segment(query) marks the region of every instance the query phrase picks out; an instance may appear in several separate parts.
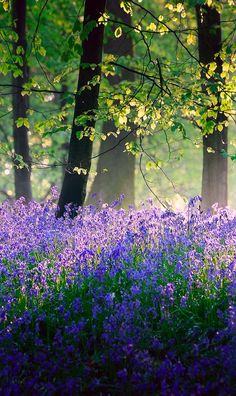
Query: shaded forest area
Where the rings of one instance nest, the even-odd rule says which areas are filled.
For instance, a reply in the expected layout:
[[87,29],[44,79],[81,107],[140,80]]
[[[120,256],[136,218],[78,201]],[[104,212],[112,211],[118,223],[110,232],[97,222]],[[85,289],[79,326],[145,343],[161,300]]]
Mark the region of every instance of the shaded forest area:
[[61,191],[58,214],[63,213],[64,204],[73,203],[79,205],[100,201],[110,203],[124,194],[122,206],[141,202],[151,195],[161,207],[182,208],[187,199],[195,195],[203,195],[202,209],[206,209],[216,202],[221,206],[234,205],[235,112],[235,9],[233,1],[190,1],[182,3],[158,1],[100,1],[95,4],[91,1],[54,2],[46,1],[5,1],[1,2],[0,22],[2,59],[0,67],[1,79],[1,117],[0,122],[1,144],[1,179],[0,192],[2,200],[23,196],[29,201],[32,197],[40,201],[49,196],[51,187],[56,185]]

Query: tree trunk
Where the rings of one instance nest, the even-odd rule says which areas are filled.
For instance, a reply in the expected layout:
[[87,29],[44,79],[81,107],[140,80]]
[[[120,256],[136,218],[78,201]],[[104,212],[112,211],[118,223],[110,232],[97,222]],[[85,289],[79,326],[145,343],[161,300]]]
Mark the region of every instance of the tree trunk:
[[[96,200],[110,203],[124,194],[124,199],[122,202],[122,207],[128,207],[129,204],[134,204],[134,183],[135,161],[135,156],[124,151],[126,142],[134,141],[136,138],[135,133],[128,135],[128,138],[121,142],[117,147],[113,148],[118,143],[118,138],[111,135],[104,141],[101,141],[97,166],[97,174],[92,185],[89,198],[87,203],[94,203],[93,194],[96,193]],[[104,47],[105,52],[111,54],[119,56],[133,56],[133,51],[132,40],[129,34],[124,34],[119,38],[108,38],[108,42]],[[121,9],[119,1],[108,0],[107,5],[108,12],[113,14],[115,18],[130,25],[132,17]],[[122,69],[121,76],[109,76],[108,79],[111,85],[118,85],[125,80],[134,81],[134,74]],[[115,122],[109,121],[104,123],[103,129],[103,133],[106,134],[111,131],[116,132]],[[118,25],[113,25],[113,32]],[[102,172],[105,168],[108,172]],[[106,152],[105,155],[101,153]]]
[[[69,147],[69,140],[64,142],[63,143],[61,147],[62,153],[62,164],[63,162],[62,169],[62,174],[61,172],[62,181],[63,183],[65,173],[67,168],[67,165],[66,165]],[[66,95],[68,88],[66,83],[63,83],[61,87],[63,94],[61,94],[60,101],[60,106],[61,110],[63,110],[65,105],[67,104]],[[63,121],[63,124],[67,124],[68,122],[67,116]]]
[[[221,153],[222,150],[227,151],[227,127],[224,126],[222,132],[218,132],[217,125],[223,122],[228,118],[220,110],[221,100],[218,92],[218,102],[217,104],[218,112],[213,133],[208,135],[205,134],[203,129],[203,163],[202,186],[202,209],[206,210],[217,202],[221,208],[227,206],[228,186],[227,180],[228,172],[228,165],[227,158],[224,158]],[[222,60],[217,55],[221,49],[222,45],[221,38],[221,28],[220,15],[217,10],[206,5],[197,5],[196,8],[197,16],[198,34],[199,59],[202,64],[206,65],[212,62],[216,62],[217,67],[215,72],[219,74],[222,72]],[[214,78],[210,78],[202,88],[204,93],[207,94],[206,89],[208,84],[214,82]],[[203,70],[202,76],[207,79]]]
[[[20,88],[14,88],[14,86],[21,87],[28,81],[28,69],[26,61],[26,51],[27,47],[26,38],[26,0],[12,0],[12,8],[13,30],[18,34],[18,41],[13,43],[13,54],[16,55],[18,47],[22,47],[23,54],[21,54],[23,64],[18,66],[22,74],[16,78],[12,77],[13,81],[13,127],[14,149],[15,153],[14,162],[14,170],[15,192],[16,200],[22,196],[25,197],[27,202],[32,199],[31,180],[31,160],[29,152],[28,129],[25,125],[23,125],[17,129],[16,123],[18,118],[27,118],[27,112],[29,105],[29,97],[26,95],[22,97]],[[21,161],[22,159],[26,166],[21,166]]]
[[[98,101],[100,82],[95,85],[91,84],[87,90],[89,83],[95,77],[101,78],[101,68],[104,28],[104,24],[98,25],[98,18],[104,13],[106,0],[85,0],[84,23],[83,33],[87,28],[91,26],[92,21],[96,21],[96,25],[93,29],[82,42],[82,52],[80,67],[73,122],[69,148],[68,165],[66,170],[59,200],[57,216],[63,216],[67,204],[72,204],[71,211],[71,216],[76,215],[76,210],[78,206],[82,206],[84,202],[86,194],[86,186],[91,165],[92,143],[88,136],[84,136],[79,141],[78,136],[79,133],[84,133],[86,128],[95,128],[95,113],[98,107]],[[85,114],[90,117],[85,124],[78,125],[76,118]],[[74,168],[81,168],[86,170],[86,174],[77,172]]]

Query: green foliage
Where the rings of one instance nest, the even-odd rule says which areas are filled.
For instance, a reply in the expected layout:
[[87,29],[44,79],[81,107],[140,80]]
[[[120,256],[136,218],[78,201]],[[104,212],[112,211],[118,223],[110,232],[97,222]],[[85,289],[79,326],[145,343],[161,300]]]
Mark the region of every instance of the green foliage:
[[23,118],[21,117],[17,119],[16,124],[17,128],[19,128],[23,126],[27,127],[28,128],[30,127],[29,120],[27,118]]
[[[144,0],[136,5],[131,1],[121,1],[120,6],[125,13],[133,16],[131,26],[126,26],[108,11],[99,19],[99,23],[104,23],[106,41],[122,42],[123,36],[132,38],[135,56],[123,56],[117,57],[111,54],[105,54],[103,58],[101,87],[99,101],[99,110],[96,114],[97,126],[95,130],[89,129],[90,116],[84,115],[75,121],[77,125],[87,126],[84,135],[96,141],[107,138],[102,129],[102,122],[114,120],[117,130],[111,132],[119,139],[126,133],[134,131],[138,138],[137,143],[126,143],[126,150],[138,157],[142,154],[147,164],[144,167],[146,171],[157,172],[159,160],[162,168],[181,159],[184,152],[187,158],[200,156],[196,149],[200,144],[202,135],[208,135],[217,129],[220,133],[227,124],[232,128],[232,121],[235,116],[235,52],[233,15],[234,11],[231,0],[225,2],[193,0],[184,3],[171,1],[154,1]],[[46,8],[42,10],[42,1],[28,0],[27,33],[28,48],[25,56],[30,69],[30,78],[20,94],[29,96],[30,106],[27,118],[18,118],[17,127],[26,126],[30,131],[30,138],[34,185],[39,186],[38,180],[42,175],[43,169],[51,165],[51,170],[43,177],[46,188],[55,183],[61,178],[62,166],[67,155],[65,148],[71,128],[74,102],[83,40],[87,39],[95,25],[95,21],[83,24],[83,2],[62,1],[48,2]],[[13,145],[10,117],[12,108],[11,99],[11,74],[15,78],[21,75],[23,49],[19,45],[14,56],[12,52],[13,44],[19,39],[12,29],[10,2],[5,0],[0,1],[0,41],[1,61],[0,65],[1,87],[0,103],[1,117],[5,114],[7,118],[0,119],[0,137],[9,147],[0,165],[3,173],[12,170],[11,152]],[[222,62],[222,73],[217,72],[216,61],[204,66],[198,63],[195,5],[204,3],[216,7],[221,13],[223,37],[223,46],[219,56]],[[151,148],[148,152],[155,161],[149,159],[140,146],[140,138],[143,142],[144,150],[148,144]],[[100,79],[94,78],[84,89],[88,89],[100,83]],[[119,85],[111,84],[116,75],[122,76],[122,81]],[[228,120],[218,123],[218,112],[225,114]],[[96,65],[84,64],[80,66],[86,69],[97,67]],[[163,157],[156,152],[155,147],[162,147]],[[6,189],[12,192],[12,187],[8,180]],[[126,78],[126,73],[132,74],[134,79]],[[50,158],[52,152],[57,153],[57,158]],[[201,92],[204,83],[206,87],[205,93]],[[78,131],[77,135],[80,140],[83,135]],[[189,183],[194,178],[189,175]]]
[[96,25],[96,21],[90,21],[85,24],[80,36],[81,41],[83,41],[87,40],[88,37],[91,32],[92,32]]

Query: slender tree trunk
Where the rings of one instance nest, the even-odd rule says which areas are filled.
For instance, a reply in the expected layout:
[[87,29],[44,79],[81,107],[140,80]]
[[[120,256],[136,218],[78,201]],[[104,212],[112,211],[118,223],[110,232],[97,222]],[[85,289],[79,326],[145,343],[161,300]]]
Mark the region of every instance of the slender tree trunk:
[[[216,121],[216,125],[212,134],[207,135],[203,134],[203,163],[202,186],[202,209],[205,210],[212,206],[214,203],[218,202],[219,206],[223,207],[227,205],[228,187],[227,179],[228,173],[228,164],[227,159],[222,156],[221,151],[223,150],[227,151],[227,127],[224,126],[223,130],[220,133],[217,128],[217,124],[224,122],[227,118],[220,110],[221,101],[220,97],[220,93],[218,93],[218,101],[217,105],[218,109],[218,113]],[[216,62],[217,67],[215,71],[219,74],[222,72],[222,61],[218,55],[222,45],[221,34],[221,26],[220,15],[217,10],[206,5],[197,5],[196,8],[197,15],[198,33],[199,58],[200,62],[206,65],[212,62]],[[212,77],[203,87],[204,94],[206,92],[207,84],[214,82]],[[203,78],[205,73],[203,72]]]
[[[81,61],[75,105],[74,115],[69,149],[68,166],[65,174],[58,205],[58,210],[57,217],[64,215],[66,205],[71,203],[74,209],[71,212],[71,216],[76,215],[76,208],[83,205],[85,199],[88,176],[91,166],[92,142],[88,136],[84,136],[79,141],[78,134],[85,132],[85,128],[95,128],[95,113],[98,107],[98,101],[100,81],[96,85],[92,84],[87,88],[91,80],[97,77],[100,79],[101,75],[101,68],[104,28],[104,24],[98,25],[98,18],[104,13],[106,0],[86,0],[84,14],[84,31],[90,26],[92,21],[96,21],[96,26],[82,42],[83,53],[81,57]],[[80,116],[85,114],[91,118],[85,124],[79,125],[76,119]],[[82,168],[86,170],[86,174],[77,172],[74,168]],[[86,64],[86,68],[82,66]],[[91,68],[89,65],[93,65]]]
[[[31,160],[29,152],[28,132],[28,128],[24,125],[18,128],[17,128],[16,123],[18,118],[27,118],[27,112],[29,105],[29,99],[27,95],[23,96],[21,94],[21,89],[17,88],[13,88],[13,127],[14,149],[15,152],[14,165],[15,195],[17,199],[22,196],[28,201],[32,200],[31,179]],[[21,87],[28,81],[28,69],[26,61],[26,51],[27,47],[26,38],[26,0],[12,0],[12,8],[13,30],[18,34],[18,41],[13,46],[13,52],[15,56],[17,53],[17,48],[21,47],[23,52],[21,55],[23,64],[17,66],[21,71],[21,76],[14,78],[13,76],[13,86]],[[19,156],[27,166],[22,167],[20,164]]]
[[[69,141],[67,141],[63,143],[61,147],[62,151],[62,160],[63,164],[62,169],[62,183],[64,179],[64,175],[66,171],[66,164],[69,147]],[[67,84],[65,83],[63,83],[61,89],[63,93],[61,96],[60,101],[60,105],[62,111],[67,102],[66,97],[65,95],[68,90]],[[67,116],[63,121],[63,124],[67,124],[68,122]]]
[[[93,203],[92,195],[96,192],[96,200],[109,203],[115,199],[119,198],[122,193],[125,197],[121,205],[126,207],[130,204],[134,204],[134,183],[135,161],[135,156],[124,151],[126,142],[134,141],[136,138],[134,133],[127,136],[129,137],[113,149],[116,144],[118,139],[111,135],[104,141],[101,141],[98,161],[97,166],[97,174],[92,185],[88,202]],[[109,38],[107,43],[104,47],[105,52],[119,56],[133,56],[133,51],[132,40],[129,34],[124,34],[119,38]],[[107,10],[114,15],[116,19],[120,20],[130,25],[131,23],[131,16],[123,11],[120,6],[120,1],[107,0]],[[118,85],[125,80],[133,81],[134,77],[133,73],[123,70],[121,76],[108,76],[110,84],[114,85]],[[104,123],[103,130],[103,134],[116,130],[114,122],[110,121]],[[107,168],[107,172],[102,171]],[[106,152],[105,155],[101,153]],[[118,26],[116,25],[113,30]]]

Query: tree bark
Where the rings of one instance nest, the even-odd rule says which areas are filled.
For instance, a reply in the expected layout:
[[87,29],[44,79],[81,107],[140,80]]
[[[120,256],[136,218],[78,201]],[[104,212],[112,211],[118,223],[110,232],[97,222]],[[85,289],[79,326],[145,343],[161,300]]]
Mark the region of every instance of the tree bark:
[[[89,198],[87,203],[94,203],[93,194],[96,193],[96,200],[109,203],[120,197],[124,193],[124,199],[122,203],[123,208],[134,203],[134,183],[135,161],[135,156],[124,151],[126,142],[134,141],[136,139],[135,132],[126,139],[113,149],[116,144],[118,139],[111,135],[104,141],[101,141],[97,166],[97,174],[92,185]],[[133,56],[133,49],[132,40],[129,34],[124,34],[119,38],[109,38],[107,43],[104,47],[105,52],[111,54],[119,56]],[[115,18],[130,25],[131,23],[131,16],[123,11],[120,6],[120,1],[108,0],[107,5],[108,12],[113,14]],[[118,85],[125,80],[134,81],[134,74],[122,69],[121,76],[109,76],[108,79],[111,85]],[[103,129],[103,133],[106,134],[111,131],[116,132],[116,128],[114,122],[110,121],[104,123]],[[113,25],[113,32],[118,25]],[[105,168],[109,172],[102,172]],[[105,155],[101,153],[106,152]]]
[[[89,82],[97,76],[101,78],[101,68],[104,28],[103,24],[98,25],[98,18],[104,13],[106,0],[86,0],[85,3],[83,32],[90,26],[92,21],[96,21],[96,25],[86,38],[82,42],[82,52],[77,90],[71,137],[69,147],[68,165],[65,174],[61,192],[58,204],[58,209],[57,216],[60,217],[65,213],[65,205],[72,204],[70,215],[75,217],[78,206],[82,206],[85,200],[88,175],[91,167],[92,143],[88,136],[84,136],[79,141],[77,134],[85,132],[85,127],[95,128],[95,113],[98,107],[98,101],[100,82],[95,85],[91,84],[88,89]],[[91,117],[84,125],[77,125],[76,118],[85,114]],[[82,168],[86,170],[87,174],[79,173],[73,169]]]
[[[29,107],[29,98],[27,95],[23,96],[21,94],[21,89],[17,88],[13,88],[13,130],[14,148],[15,156],[13,161],[14,165],[15,198],[17,199],[23,196],[27,202],[32,199],[31,180],[31,160],[29,151],[28,132],[28,128],[24,125],[18,128],[16,124],[18,118],[27,118],[27,111]],[[13,43],[13,55],[17,55],[17,48],[22,47],[23,54],[21,54],[22,60],[22,65],[18,65],[18,67],[21,71],[21,75],[16,78],[12,77],[13,81],[13,86],[17,86],[21,87],[28,81],[28,69],[26,59],[27,42],[26,41],[26,0],[12,0],[12,10],[13,30],[18,34],[18,41]],[[23,167],[20,166],[19,155],[26,165]]]
[[[69,140],[64,142],[63,143],[61,147],[62,153],[62,163],[63,163],[62,167],[62,171],[61,175],[62,179],[62,184],[63,182],[65,173],[67,168],[67,163],[66,165],[69,148]],[[65,96],[68,90],[68,87],[66,83],[63,83],[61,87],[61,89],[63,93],[60,98],[60,106],[61,110],[63,110],[65,105],[66,105],[67,101]],[[68,122],[67,116],[63,121],[63,124],[67,124]]]
[[[228,173],[228,160],[221,155],[222,150],[227,151],[227,126],[220,132],[216,129],[218,124],[226,121],[227,117],[220,110],[221,100],[218,92],[218,112],[213,133],[208,135],[203,134],[203,162],[202,185],[202,209],[206,210],[217,202],[221,208],[227,206],[228,192],[228,185],[227,181]],[[218,54],[222,47],[220,15],[217,10],[206,5],[197,5],[196,7],[198,30],[199,59],[202,64],[206,65],[212,62],[216,62],[217,67],[215,71],[218,75],[222,72],[222,61]],[[203,93],[207,95],[206,90],[207,84],[212,83],[215,78],[210,78],[203,87]],[[203,70],[202,76],[207,79]]]

